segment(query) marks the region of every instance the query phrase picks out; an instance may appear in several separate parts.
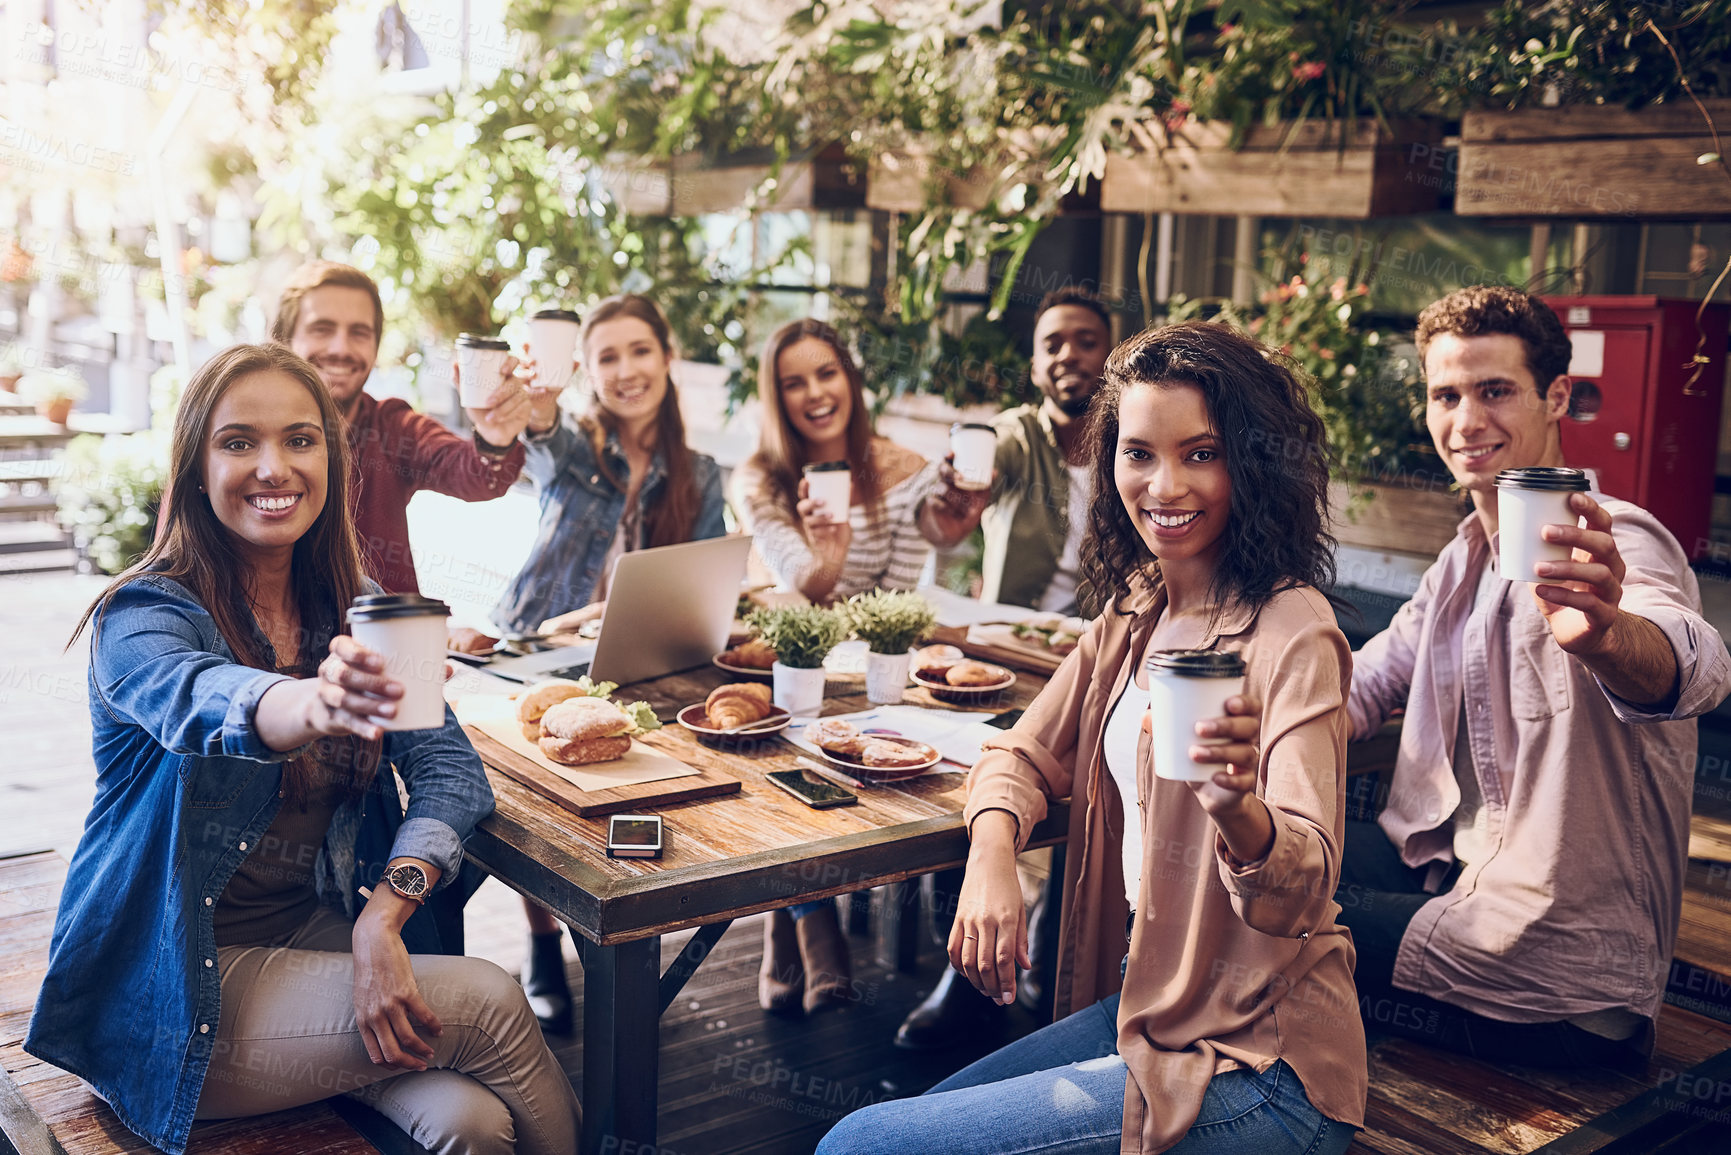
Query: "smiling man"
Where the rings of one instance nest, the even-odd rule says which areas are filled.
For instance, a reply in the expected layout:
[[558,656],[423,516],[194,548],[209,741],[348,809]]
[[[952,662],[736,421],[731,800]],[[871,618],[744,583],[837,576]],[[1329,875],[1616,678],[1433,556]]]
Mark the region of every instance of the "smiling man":
[[1077,603],[1080,550],[1091,492],[1090,463],[1080,459],[1082,425],[1112,347],[1109,313],[1098,298],[1078,288],[1064,288],[1045,295],[1036,316],[1030,375],[1043,400],[1005,411],[993,422],[997,435],[993,485],[986,492],[960,489],[948,462],[939,471],[944,483],[918,513],[921,532],[934,546],[954,546],[984,522],[983,600],[1073,614]]
[[1358,949],[1357,979],[1368,1028],[1405,1034],[1495,1061],[1551,1066],[1639,1062],[1650,1052],[1679,917],[1689,831],[1698,715],[1714,708],[1731,688],[1731,659],[1719,634],[1702,619],[1697,583],[1677,542],[1647,510],[1602,494],[1574,493],[1569,505],[1585,524],[1546,526],[1544,539],[1573,547],[1573,561],[1540,563],[1530,575],[1499,574],[1496,476],[1501,470],[1566,465],[1558,426],[1568,410],[1570,343],[1557,317],[1543,302],[1511,289],[1476,286],[1433,303],[1419,316],[1417,339],[1426,378],[1426,421],[1438,452],[1475,507],[1388,628],[1355,656],[1349,708],[1355,739],[1368,738],[1398,707],[1406,710],[1396,768],[1379,824],[1349,822],[1338,899]]
[[345,418],[353,484],[349,496],[366,572],[390,593],[420,592],[408,535],[406,508],[415,491],[428,489],[471,502],[500,497],[517,478],[524,460],[524,450],[517,440],[529,418],[529,403],[523,392],[491,409],[467,409],[475,436],[463,438],[399,399],[377,400],[363,391],[379,353],[383,322],[382,302],[375,282],[359,269],[323,260],[299,268],[284,290],[271,336],[313,364]]

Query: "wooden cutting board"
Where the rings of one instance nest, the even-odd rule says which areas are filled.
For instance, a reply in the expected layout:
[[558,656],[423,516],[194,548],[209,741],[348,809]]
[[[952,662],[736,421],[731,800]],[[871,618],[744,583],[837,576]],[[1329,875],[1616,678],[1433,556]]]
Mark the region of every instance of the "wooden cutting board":
[[692,767],[698,773],[663,780],[591,791],[583,790],[519,752],[508,747],[478,727],[464,726],[465,730],[477,751],[488,766],[509,776],[582,817],[591,817],[736,792],[741,788],[740,780],[712,768]]

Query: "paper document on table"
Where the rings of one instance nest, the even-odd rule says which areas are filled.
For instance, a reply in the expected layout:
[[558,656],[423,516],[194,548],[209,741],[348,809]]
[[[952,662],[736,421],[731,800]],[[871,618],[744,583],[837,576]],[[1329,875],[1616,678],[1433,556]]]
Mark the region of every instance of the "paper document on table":
[[985,602],[963,596],[934,585],[926,585],[918,588],[917,593],[934,606],[939,626],[956,628],[974,626],[987,623],[1021,622],[1035,617],[1050,616],[1026,607],[990,602]]
[[633,742],[628,753],[618,759],[581,766],[566,766],[545,756],[536,743],[526,737],[516,717],[516,700],[494,695],[472,695],[453,702],[452,707],[460,723],[476,728],[516,753],[559,776],[582,791],[597,791],[696,775],[699,771],[640,742]]
[[[1004,732],[985,723],[995,714],[981,711],[938,710],[915,706],[889,705],[865,711],[825,716],[825,720],[838,719],[851,722],[862,731],[909,738],[924,742],[936,748],[945,762],[957,764],[948,768],[940,763],[939,771],[971,767],[979,759],[982,743],[989,738],[1000,735]],[[781,736],[807,752],[819,753],[818,747],[804,738],[807,720],[789,727]]]

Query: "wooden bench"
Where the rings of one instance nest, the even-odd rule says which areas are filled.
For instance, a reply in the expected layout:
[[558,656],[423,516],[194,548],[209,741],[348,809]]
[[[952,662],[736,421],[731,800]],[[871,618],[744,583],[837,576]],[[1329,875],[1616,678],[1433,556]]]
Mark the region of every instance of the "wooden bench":
[[1701,854],[1731,859],[1731,822],[1700,814],[1695,817],[1680,925],[1654,1054],[1646,1070],[1635,1074],[1608,1070],[1548,1071],[1479,1062],[1400,1038],[1372,1042],[1367,1127],[1358,1137],[1348,1155],[1499,1155],[1608,1153],[1731,1151],[1731,863],[1708,861]]
[[[45,971],[54,918],[68,865],[53,851],[0,858],[0,1068],[0,1155],[82,1155],[86,1153],[148,1153],[155,1150],[122,1126],[112,1111],[78,1079],[23,1052],[22,1044]],[[425,1150],[389,1121],[357,1103],[340,1098],[268,1115],[200,1124],[194,1127],[189,1147],[191,1154],[256,1153],[260,1155],[426,1155]]]

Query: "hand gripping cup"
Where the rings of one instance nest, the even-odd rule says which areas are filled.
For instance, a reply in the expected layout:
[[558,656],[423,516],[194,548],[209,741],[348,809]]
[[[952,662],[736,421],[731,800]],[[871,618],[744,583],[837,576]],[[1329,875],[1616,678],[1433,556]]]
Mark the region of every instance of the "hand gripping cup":
[[990,488],[996,448],[996,433],[991,425],[977,423],[955,423],[950,428],[951,447],[957,487],[964,489],[980,491]]
[[496,338],[463,333],[455,341],[455,352],[460,375],[459,386],[460,405],[465,408],[489,409],[501,402],[517,387],[515,381],[503,379],[503,370],[509,355],[509,342]]
[[416,730],[440,728],[445,722],[444,686],[448,607],[444,602],[415,595],[375,594],[358,597],[346,613],[351,636],[362,645],[385,657],[385,675],[402,683],[405,695],[397,701],[397,713],[393,718],[377,720],[384,730]]
[[1211,650],[1160,650],[1149,656],[1145,666],[1149,688],[1152,749],[1156,777],[1181,781],[1207,781],[1225,766],[1193,762],[1188,753],[1189,746],[1222,744],[1224,739],[1201,739],[1194,729],[1199,721],[1226,715],[1225,701],[1242,692],[1245,664],[1237,653]]
[[848,519],[851,491],[851,474],[847,462],[817,462],[804,467],[804,476],[808,484],[808,497],[815,504],[814,517],[818,520],[844,524]]
[[1499,575],[1508,581],[1538,582],[1533,566],[1542,561],[1572,561],[1572,547],[1543,540],[1540,529],[1547,524],[1578,526],[1578,517],[1569,507],[1569,495],[1590,489],[1587,475],[1579,469],[1552,467],[1501,470],[1496,477],[1499,531]]
[[574,368],[574,356],[580,333],[580,318],[577,313],[565,310],[547,309],[534,313],[529,323],[529,342],[536,364],[536,389],[562,390],[570,384]]

